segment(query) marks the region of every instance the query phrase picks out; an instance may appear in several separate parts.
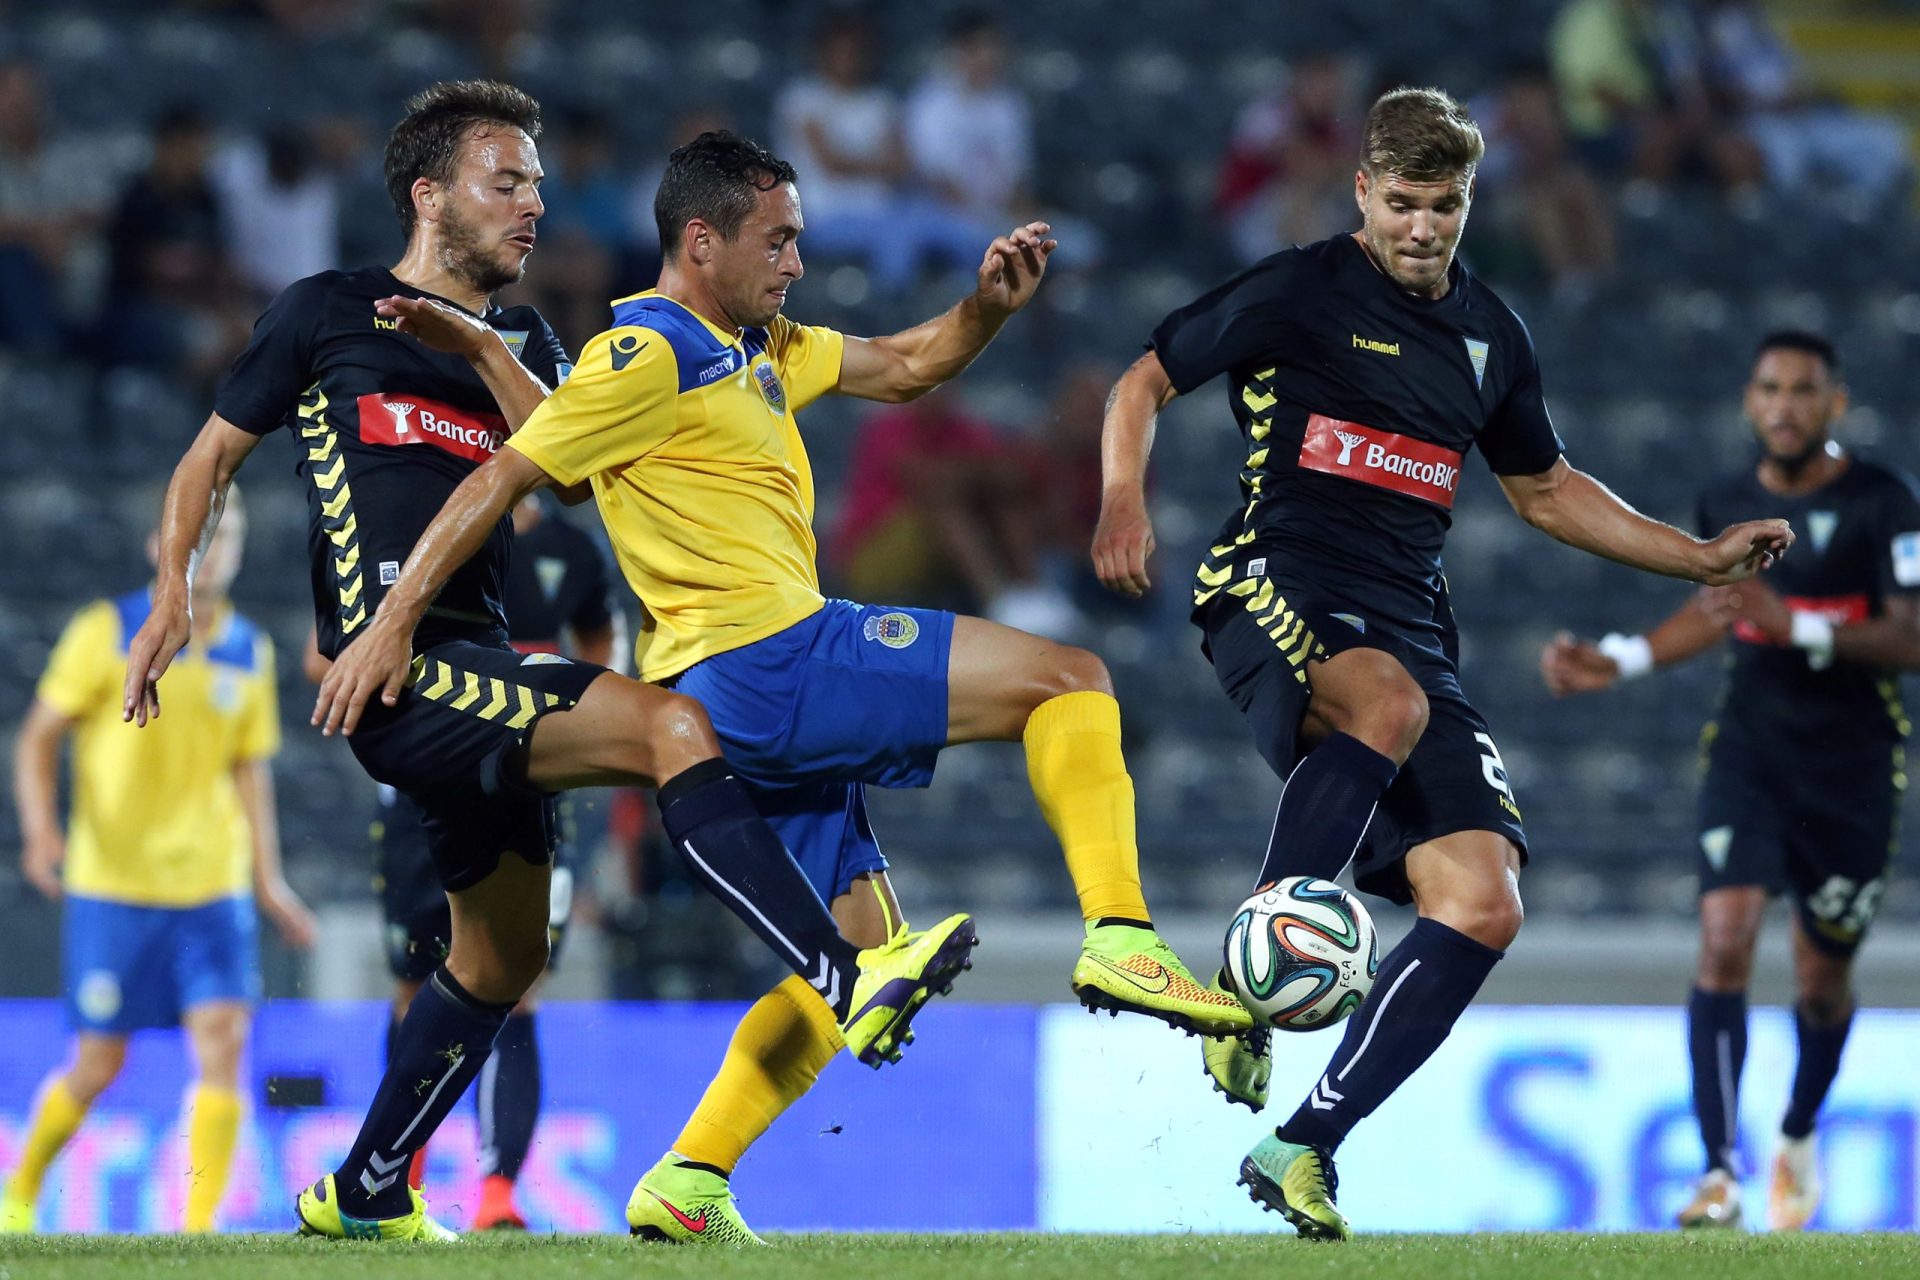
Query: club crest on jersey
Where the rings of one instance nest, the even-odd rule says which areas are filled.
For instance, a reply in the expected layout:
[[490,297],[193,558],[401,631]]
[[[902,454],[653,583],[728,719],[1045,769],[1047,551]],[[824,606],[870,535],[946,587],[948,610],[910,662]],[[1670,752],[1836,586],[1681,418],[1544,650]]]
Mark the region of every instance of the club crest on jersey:
[[1489,343],[1465,337],[1464,341],[1475,376],[1476,390],[1482,387],[1490,350]]
[[771,363],[764,361],[755,365],[753,369],[754,376],[769,407],[776,414],[784,416],[787,405],[784,389]]
[[916,620],[908,614],[896,612],[867,617],[863,625],[863,637],[869,641],[877,641],[890,648],[903,649],[913,644],[918,637],[920,628]]
[[1813,511],[1808,513],[1808,529],[1810,543],[1815,554],[1824,555],[1837,527],[1838,513],[1830,511]]
[[513,356],[521,360],[530,331],[522,330],[496,330]]
[[558,591],[564,580],[568,563],[563,559],[555,557],[537,557],[534,562],[537,577],[543,598],[550,604],[556,599]]

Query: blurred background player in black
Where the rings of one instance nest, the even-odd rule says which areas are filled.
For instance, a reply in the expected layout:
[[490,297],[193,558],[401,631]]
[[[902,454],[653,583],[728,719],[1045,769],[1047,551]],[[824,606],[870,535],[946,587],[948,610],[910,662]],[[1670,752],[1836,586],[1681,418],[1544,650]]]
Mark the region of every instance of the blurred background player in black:
[[1906,781],[1904,743],[1910,727],[1899,697],[1898,674],[1920,668],[1920,493],[1905,472],[1842,449],[1831,433],[1849,405],[1836,350],[1824,336],[1779,330],[1760,342],[1743,404],[1761,449],[1758,463],[1714,482],[1699,497],[1699,528],[1777,511],[1805,533],[1796,555],[1758,579],[1698,594],[1645,635],[1610,634],[1594,645],[1558,634],[1541,655],[1544,678],[1555,695],[1598,690],[1695,656],[1732,637],[1728,679],[1719,711],[1704,731],[1698,850],[1700,953],[1688,1009],[1694,1101],[1708,1168],[1677,1220],[1682,1227],[1735,1227],[1741,1223],[1736,1099],[1747,1041],[1747,998],[1764,911],[1774,893],[1792,894],[1798,1061],[1773,1160],[1768,1216],[1774,1230],[1802,1230],[1818,1207],[1821,1181],[1813,1130],[1836,1073],[1855,1010],[1851,965],[1881,899]]
[[[546,509],[547,498],[535,493],[513,510],[515,544],[505,589],[510,642],[520,653],[563,655],[611,668],[621,647],[619,617],[609,608],[609,581],[605,557],[590,535]],[[371,833],[375,857],[373,884],[381,903],[389,969],[396,983],[388,1038],[389,1056],[402,1019],[420,987],[450,952],[452,934],[451,910],[431,860],[421,807],[394,788],[381,784]],[[514,1198],[514,1187],[530,1150],[542,1103],[542,1068],[537,1044],[538,983],[509,1014],[474,1085],[483,1182],[470,1227],[475,1230],[526,1230],[527,1223]],[[575,793],[563,793],[557,806],[559,832],[550,892],[548,970],[556,967],[571,914],[576,878],[586,870],[577,833]],[[304,666],[308,678],[317,685],[330,664],[311,643]],[[408,1178],[416,1188],[422,1185],[425,1147],[416,1152]]]
[[[1485,144],[1467,110],[1441,90],[1400,88],[1380,96],[1368,114],[1355,193],[1362,229],[1269,257],[1167,317],[1109,399],[1103,454],[1106,493],[1092,556],[1103,582],[1126,595],[1144,592],[1154,536],[1142,486],[1157,413],[1177,396],[1227,373],[1233,414],[1247,441],[1240,499],[1197,571],[1193,617],[1223,689],[1251,722],[1260,754],[1285,781],[1258,885],[1301,874],[1332,879],[1353,860],[1356,885],[1418,910],[1414,930],[1382,960],[1377,981],[1308,1099],[1241,1162],[1241,1179],[1257,1202],[1283,1213],[1306,1237],[1346,1238],[1351,1228],[1335,1204],[1334,1148],[1436,1051],[1519,931],[1526,839],[1504,763],[1484,719],[1465,697],[1458,676],[1459,643],[1440,559],[1467,450],[1478,446],[1512,506],[1529,524],[1574,547],[1652,572],[1707,582],[1732,582],[1769,563],[1793,541],[1783,521],[1749,521],[1705,542],[1640,514],[1566,460],[1548,415],[1531,338],[1511,309],[1455,259]],[[1208,1070],[1233,1100],[1265,1104],[1264,1042],[1206,1040]]]

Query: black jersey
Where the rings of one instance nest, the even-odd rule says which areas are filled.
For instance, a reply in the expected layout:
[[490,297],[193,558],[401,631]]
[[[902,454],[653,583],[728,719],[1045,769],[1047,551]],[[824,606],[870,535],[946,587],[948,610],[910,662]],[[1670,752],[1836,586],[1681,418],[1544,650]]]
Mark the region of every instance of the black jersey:
[[[1703,491],[1696,520],[1703,536],[1714,536],[1733,523],[1772,517],[1786,517],[1800,535],[1791,553],[1763,576],[1793,609],[1819,612],[1840,625],[1883,615],[1887,597],[1920,591],[1920,494],[1907,474],[1857,456],[1835,480],[1811,493],[1787,498],[1765,489],[1751,467]],[[1907,734],[1896,673],[1839,659],[1815,669],[1807,652],[1774,641],[1744,622],[1735,628],[1728,685],[1719,719],[1723,731],[1753,731],[1794,743],[1798,749],[1843,750],[1859,744],[1881,749]]]
[[558,652],[563,631],[597,630],[611,622],[608,600],[609,578],[605,557],[590,534],[549,513],[530,529],[516,536],[513,561],[507,580],[505,599],[511,643],[523,651]]
[[[482,379],[464,358],[431,350],[375,313],[374,301],[386,296],[433,297],[376,268],[349,272],[329,271],[293,283],[268,307],[215,399],[215,412],[240,428],[263,435],[285,425],[296,434],[296,471],[308,484],[310,561],[320,653],[332,659],[364,625],[424,530],[459,483],[498,448],[508,429]],[[455,571],[421,622],[420,640],[505,638],[504,585],[511,546],[511,521],[503,518],[478,555]],[[494,308],[484,316],[535,375],[551,386],[565,371],[567,356],[545,321],[531,307]]]
[[1194,603],[1203,604],[1250,558],[1280,556],[1327,587],[1408,625],[1424,625],[1433,613],[1441,552],[1466,450],[1477,444],[1495,474],[1524,475],[1547,471],[1563,452],[1543,402],[1539,371],[1530,337],[1513,311],[1455,260],[1446,297],[1432,301],[1408,294],[1380,272],[1352,235],[1276,253],[1165,318],[1150,340],[1175,389],[1186,394],[1222,372],[1230,378],[1230,404],[1249,451],[1240,475],[1242,505],[1226,520],[1199,570]]

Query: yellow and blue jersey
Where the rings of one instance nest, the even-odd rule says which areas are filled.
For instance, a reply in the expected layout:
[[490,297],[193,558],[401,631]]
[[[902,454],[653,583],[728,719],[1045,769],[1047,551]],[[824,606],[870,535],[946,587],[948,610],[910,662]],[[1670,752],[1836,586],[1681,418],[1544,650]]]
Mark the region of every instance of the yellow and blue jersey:
[[845,343],[841,333],[777,318],[769,327],[730,334],[680,304],[650,291],[614,303],[614,327],[589,342],[571,374],[507,442],[563,486],[589,478],[625,578],[647,610],[636,640],[636,667],[644,680],[664,680],[701,660],[779,633],[822,608],[816,565],[813,477],[793,414],[837,386]]
[[143,728],[121,720],[127,644],[148,616],[151,594],[145,590],[87,606],[74,617],[60,639],[35,692],[40,700],[73,722],[73,795],[64,879],[69,894],[114,902],[151,906],[192,907],[251,892],[252,840],[232,776],[235,765],[272,756],[280,742],[273,647],[266,634],[232,610],[211,622],[175,659],[162,682],[162,715]]

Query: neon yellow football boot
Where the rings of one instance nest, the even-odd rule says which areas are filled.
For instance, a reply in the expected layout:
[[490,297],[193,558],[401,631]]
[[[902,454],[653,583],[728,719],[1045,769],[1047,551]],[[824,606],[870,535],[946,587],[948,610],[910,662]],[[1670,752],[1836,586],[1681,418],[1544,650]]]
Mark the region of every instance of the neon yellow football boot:
[[[1271,1073],[1271,1033],[1267,1027],[1256,1024],[1243,1036],[1201,1037],[1204,1070],[1211,1080],[1214,1090],[1225,1095],[1229,1103],[1241,1103],[1256,1113],[1263,1110],[1268,1098]],[[1223,971],[1213,980],[1212,989],[1231,996]]]
[[727,1179],[706,1170],[685,1167],[674,1153],[668,1152],[636,1185],[627,1204],[626,1215],[631,1235],[652,1243],[738,1247],[762,1247],[766,1243],[749,1228],[739,1213]]
[[1330,1151],[1286,1142],[1271,1133],[1252,1149],[1241,1163],[1239,1185],[1247,1186],[1251,1198],[1265,1209],[1281,1213],[1305,1239],[1344,1240],[1351,1238],[1351,1227],[1334,1203],[1338,1180]]
[[36,1206],[33,1201],[22,1199],[10,1194],[0,1194],[0,1235],[29,1234],[34,1233],[36,1222]]
[[1071,974],[1071,988],[1089,1010],[1107,1009],[1110,1013],[1131,1012],[1153,1017],[1185,1031],[1208,1036],[1238,1036],[1252,1029],[1252,1018],[1239,1000],[1227,992],[1204,988],[1153,929],[1126,925],[1099,925],[1089,921],[1081,955]]
[[459,1240],[458,1234],[438,1223],[428,1215],[426,1202],[420,1191],[410,1188],[411,1212],[397,1217],[380,1219],[362,1219],[346,1214],[340,1209],[334,1175],[329,1174],[300,1193],[296,1203],[296,1213],[300,1223],[298,1235],[349,1240],[450,1242]]
[[911,1020],[933,995],[949,993],[958,974],[971,967],[970,951],[979,941],[970,916],[959,912],[925,931],[909,932],[903,927],[883,946],[862,950],[858,957],[859,969],[848,1016],[840,1028],[849,1049],[860,1062],[877,1069],[886,1062],[899,1062],[903,1047],[912,1041]]

